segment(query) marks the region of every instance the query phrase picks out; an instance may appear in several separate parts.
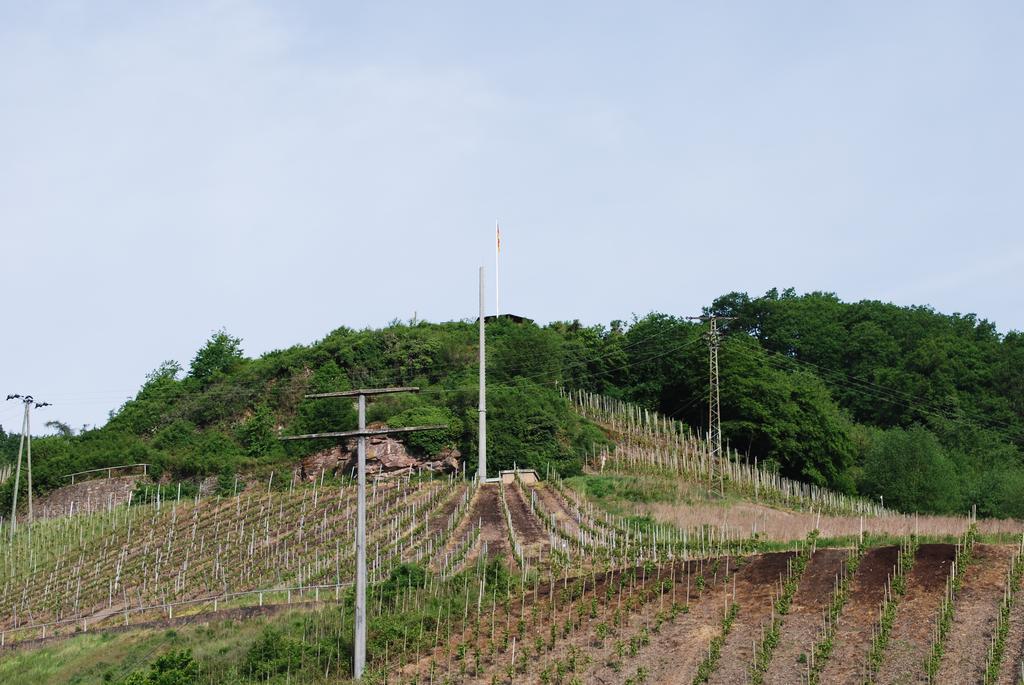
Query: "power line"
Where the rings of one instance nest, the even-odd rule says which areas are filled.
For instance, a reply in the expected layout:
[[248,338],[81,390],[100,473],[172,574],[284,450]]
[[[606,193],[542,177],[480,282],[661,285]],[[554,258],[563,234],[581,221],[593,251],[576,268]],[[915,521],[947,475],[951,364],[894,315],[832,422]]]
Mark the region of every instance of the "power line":
[[[845,386],[847,390],[875,400],[880,400],[937,418],[958,423],[968,423],[980,428],[997,429],[1002,428],[1015,438],[1020,439],[1024,438],[1024,431],[1006,422],[992,419],[996,423],[1000,424],[999,428],[985,424],[983,420],[968,416],[957,416],[949,414],[946,409],[938,408],[924,400],[895,389],[868,382],[848,375],[836,370],[829,369],[813,363],[789,357],[776,351],[760,348],[770,362],[784,362],[811,367],[817,371],[819,376],[826,374],[833,376],[833,382]],[[730,354],[738,353],[752,360],[762,361],[761,357],[740,348],[730,347]],[[901,398],[906,397],[913,401]]]
[[[436,364],[411,371],[388,374],[375,374],[362,376],[356,372],[355,377],[369,384],[382,385],[410,380],[421,376],[442,375],[446,372],[467,369],[467,365],[456,363],[449,364]],[[562,365],[554,373],[562,373],[566,370],[584,366],[609,359],[623,352],[648,344],[660,337],[661,333],[656,332],[613,349],[606,350],[599,354]],[[206,389],[202,392],[217,399],[228,399],[264,389],[268,380],[254,379],[247,382],[235,382],[228,386],[217,385]],[[98,395],[93,398],[77,400],[70,396],[60,398],[65,405],[100,403],[107,400],[103,398],[122,399],[124,403],[138,399],[139,388],[135,397],[125,396],[129,391],[120,392],[110,391],[105,395]],[[147,398],[159,398],[185,392],[184,388],[180,386],[163,389],[152,388],[146,391]],[[532,379],[550,375],[548,371],[525,375],[515,373],[527,367],[520,365],[503,368],[504,372],[509,373],[520,379]],[[648,360],[641,361],[583,375],[591,378],[607,375]],[[351,381],[352,369],[343,369]],[[666,355],[659,353],[649,359],[655,359]],[[427,389],[424,393],[438,392],[433,389]]]
[[[421,367],[409,372],[396,371],[390,374],[370,374],[362,376],[362,380],[376,384],[385,384],[422,375],[441,375],[450,371],[466,369],[466,365],[456,362],[444,364],[433,364]],[[654,341],[661,335],[658,331],[644,337],[630,341],[624,345],[603,351],[599,354],[562,365],[560,369],[570,369],[606,360],[620,353]],[[126,395],[133,392],[137,393],[141,391],[142,387],[135,389],[101,391],[61,396],[62,404],[83,404],[123,398],[127,401],[135,398]],[[207,390],[218,392],[222,390],[240,394],[246,390],[238,387],[237,381],[229,388],[214,386]],[[179,392],[179,387],[160,391],[151,388],[147,394],[157,396]],[[525,369],[525,365],[505,367],[504,371],[513,373]],[[263,387],[266,381],[255,379],[249,382],[256,388]],[[347,375],[353,373],[353,368],[345,369]],[[538,377],[548,372],[542,372],[532,377]],[[260,361],[254,358],[253,362]]]

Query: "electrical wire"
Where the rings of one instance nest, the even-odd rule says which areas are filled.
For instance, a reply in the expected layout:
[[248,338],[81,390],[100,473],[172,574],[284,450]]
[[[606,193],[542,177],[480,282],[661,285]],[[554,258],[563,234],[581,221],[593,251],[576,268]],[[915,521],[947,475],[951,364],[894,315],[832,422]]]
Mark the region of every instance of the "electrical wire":
[[[923,400],[918,403],[911,403],[899,396],[906,393],[897,393],[891,389],[871,383],[874,388],[838,380],[834,380],[838,384],[845,385],[846,389],[870,399],[888,402],[932,417],[959,423],[967,423],[985,429],[999,429],[971,417],[949,415],[942,410],[929,405]],[[760,348],[771,362],[782,361],[794,364],[805,364],[819,370],[819,378],[823,374],[845,377],[849,380],[856,380],[840,372],[827,369],[808,362],[803,362],[773,351]],[[728,353],[737,353],[751,360],[760,362],[765,358],[736,347],[730,347]],[[1024,438],[1024,432],[1007,423],[999,421],[1003,429],[1007,430],[1012,438],[1019,439]]]

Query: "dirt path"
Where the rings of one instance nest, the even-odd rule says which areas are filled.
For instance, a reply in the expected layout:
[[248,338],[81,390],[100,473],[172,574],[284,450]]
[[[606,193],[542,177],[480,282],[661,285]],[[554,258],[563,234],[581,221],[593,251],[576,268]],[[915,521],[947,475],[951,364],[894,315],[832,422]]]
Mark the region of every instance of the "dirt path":
[[[464,509],[462,514],[452,531],[448,536],[443,546],[436,548],[429,564],[430,569],[435,572],[444,567],[446,560],[453,554],[455,550],[465,539],[471,527],[476,525],[478,519],[474,517],[478,514],[477,503],[480,498],[480,491],[473,493],[472,499],[468,506]],[[466,559],[475,558],[477,552],[473,551],[467,555]],[[479,548],[479,539],[474,546]],[[444,521],[447,522],[447,516]]]
[[925,663],[948,576],[955,556],[955,546],[947,544],[926,544],[920,546],[915,557],[915,563],[907,579],[907,592],[899,604],[890,639],[878,673],[877,682],[881,685],[891,685],[922,682],[925,671]]
[[548,543],[548,537],[540,520],[534,515],[521,490],[516,484],[504,489],[507,504],[518,540],[524,549],[525,555],[531,557],[540,554]]
[[578,540],[580,532],[579,524],[559,494],[551,488],[543,484],[539,484],[533,488],[541,502],[543,507],[562,525],[564,532]]
[[945,654],[936,680],[941,683],[968,683],[981,682],[984,675],[988,649],[997,624],[1002,595],[1013,547],[977,544],[974,550],[974,561],[965,571],[961,593],[957,599],[952,627],[945,649]]
[[1018,594],[1015,604],[1011,611],[1010,620],[1010,626],[999,679],[999,685],[1018,685],[1024,678],[1024,590],[1020,590]]
[[427,522],[425,529],[424,534],[429,536],[444,530],[448,523],[450,517],[457,507],[467,486],[459,484],[453,491],[445,502],[436,510],[430,513]]
[[773,608],[772,602],[773,592],[777,595],[779,578],[785,575],[789,560],[796,555],[792,552],[764,554],[749,565],[746,573],[738,574],[736,581],[736,601],[741,609],[722,648],[720,661],[709,681],[710,685],[730,685],[746,682],[754,657],[753,641],[760,641],[761,629],[769,623]]
[[867,551],[854,577],[851,592],[838,622],[833,651],[822,673],[821,682],[832,684],[859,684],[862,680],[864,660],[869,651],[871,630],[878,618],[878,606],[882,599],[886,580],[891,573],[898,557],[898,547],[882,547]]
[[476,547],[467,562],[475,560],[486,544],[488,557],[492,559],[500,558],[509,564],[515,564],[508,537],[508,530],[500,501],[500,492],[498,486],[494,484],[484,484],[479,487],[474,505],[469,515],[469,521],[479,521],[483,524],[480,536],[480,542]]
[[839,549],[819,549],[814,553],[804,573],[784,623],[781,636],[765,678],[766,685],[788,685],[799,682],[806,669],[806,665],[798,661],[799,655],[809,655],[821,626],[822,613],[831,599],[835,581],[849,555],[849,550]]

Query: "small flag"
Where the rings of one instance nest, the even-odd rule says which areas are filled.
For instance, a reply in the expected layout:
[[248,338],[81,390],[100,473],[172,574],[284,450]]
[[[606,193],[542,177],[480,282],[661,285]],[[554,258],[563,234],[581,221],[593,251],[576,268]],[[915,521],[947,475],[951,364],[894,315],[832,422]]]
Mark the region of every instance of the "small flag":
[[496,242],[497,250],[500,254],[501,244],[501,238],[500,227],[496,221]]

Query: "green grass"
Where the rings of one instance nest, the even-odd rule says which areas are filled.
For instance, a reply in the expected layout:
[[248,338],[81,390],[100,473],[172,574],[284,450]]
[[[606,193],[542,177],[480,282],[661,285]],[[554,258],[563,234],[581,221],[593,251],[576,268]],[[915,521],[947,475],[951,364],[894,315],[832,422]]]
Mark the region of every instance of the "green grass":
[[643,474],[631,475],[609,474],[589,474],[570,478],[565,481],[569,486],[583,493],[591,499],[603,502],[621,502],[644,503],[665,502],[676,503],[681,501],[680,483],[666,478]]
[[[228,683],[346,683],[351,667],[352,621],[352,591],[345,594],[343,603],[313,608],[296,608],[280,613],[237,620],[212,620],[202,616],[192,617],[189,622],[171,629],[140,629],[124,632],[82,634],[40,647],[29,647],[0,654],[0,683],[38,684],[61,683],[121,683],[130,673],[148,670],[156,659],[173,651],[188,651],[198,666],[197,685]],[[427,587],[428,579],[422,568],[410,563],[397,567],[388,580],[369,586],[367,666],[364,685],[378,684],[384,671],[402,659],[431,650],[438,640],[447,643],[458,619],[466,615],[467,602],[473,606],[475,597],[469,592],[484,575],[489,587],[519,591],[518,576],[512,576],[500,562],[493,561],[457,575],[444,584]],[[399,646],[410,650],[398,655]]]
[[256,618],[243,621],[226,620],[167,629],[146,629],[120,633],[99,633],[83,634],[34,649],[23,649],[4,653],[0,659],[0,682],[28,685],[62,683],[80,685],[120,681],[133,671],[147,668],[156,657],[175,649],[190,649],[201,665],[240,661],[251,644],[269,622],[278,623],[290,620],[293,616],[286,615],[270,618]]

